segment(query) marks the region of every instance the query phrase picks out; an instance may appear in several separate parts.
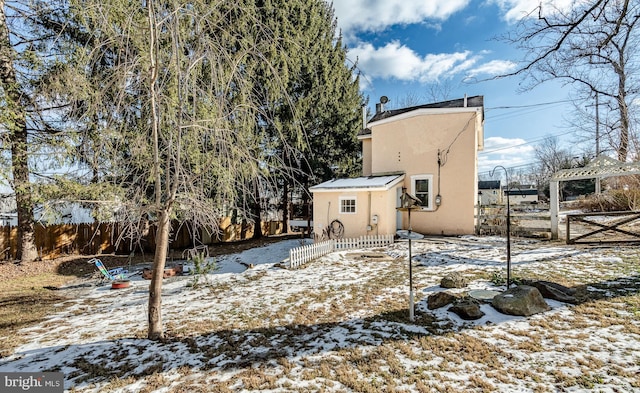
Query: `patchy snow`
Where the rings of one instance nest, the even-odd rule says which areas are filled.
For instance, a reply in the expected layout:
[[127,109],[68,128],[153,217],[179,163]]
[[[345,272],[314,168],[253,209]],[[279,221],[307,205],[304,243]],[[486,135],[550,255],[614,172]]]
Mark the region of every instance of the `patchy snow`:
[[293,271],[280,267],[292,247],[300,246],[300,240],[288,240],[216,259],[216,272],[197,279],[200,285],[194,288],[194,276],[170,277],[163,284],[163,317],[168,338],[160,343],[145,339],[149,281],[133,276],[130,288],[115,291],[104,285],[72,291],[62,310],[43,322],[19,331],[27,341],[9,356],[0,360],[0,371],[62,371],[65,376],[65,389],[81,392],[261,391],[266,392],[389,392],[472,391],[521,392],[640,392],[640,339],[639,256],[636,248],[568,246],[557,243],[517,240],[512,245],[512,277],[542,278],[573,286],[580,285],[595,298],[577,306],[546,300],[552,310],[526,318],[500,314],[489,304],[480,305],[485,316],[475,321],[466,321],[444,308],[428,311],[426,297],[443,289],[438,284],[449,273],[460,272],[470,281],[467,288],[446,290],[457,294],[471,290],[504,290],[498,279],[506,276],[505,239],[467,236],[458,238],[430,238],[412,242],[413,280],[416,290],[416,322],[408,321],[408,244],[405,240],[377,250],[391,256],[385,260],[367,259],[365,250],[334,252]]

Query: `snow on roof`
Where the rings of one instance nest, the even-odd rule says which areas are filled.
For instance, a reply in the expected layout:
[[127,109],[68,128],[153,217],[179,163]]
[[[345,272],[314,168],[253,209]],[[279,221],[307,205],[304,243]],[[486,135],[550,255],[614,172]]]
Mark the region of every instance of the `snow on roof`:
[[311,187],[310,190],[312,192],[333,191],[341,189],[364,189],[369,191],[376,190],[383,191],[389,189],[404,179],[404,174],[397,174],[395,175],[373,176],[366,176],[354,178],[333,179]]

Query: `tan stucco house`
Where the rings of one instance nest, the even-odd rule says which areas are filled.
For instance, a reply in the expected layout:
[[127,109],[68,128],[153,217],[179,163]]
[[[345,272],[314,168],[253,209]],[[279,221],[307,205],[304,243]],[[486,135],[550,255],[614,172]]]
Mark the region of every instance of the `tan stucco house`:
[[394,234],[399,229],[408,229],[407,212],[398,211],[403,188],[421,201],[420,207],[411,213],[411,230],[424,234],[449,235],[473,234],[475,226],[475,207],[478,195],[478,180],[477,169],[478,151],[483,150],[483,126],[484,118],[483,95],[465,98],[387,111],[378,103],[376,112],[358,136],[362,143],[363,174],[360,178],[331,180],[312,187],[313,203],[314,231],[321,234],[331,223],[342,224],[344,237],[380,234]]

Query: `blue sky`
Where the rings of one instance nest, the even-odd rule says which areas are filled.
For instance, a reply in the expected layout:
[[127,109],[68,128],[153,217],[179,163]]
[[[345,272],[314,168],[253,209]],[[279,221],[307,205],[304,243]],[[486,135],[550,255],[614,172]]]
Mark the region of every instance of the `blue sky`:
[[[538,6],[539,0],[335,0],[333,4],[344,41],[349,49],[348,56],[351,61],[357,61],[358,68],[362,74],[361,89],[370,99],[370,109],[373,113],[375,104],[383,94],[391,100],[388,105],[401,106],[410,97],[419,104],[433,102],[429,87],[439,83],[448,89],[447,99],[461,98],[465,95],[483,95],[485,99],[485,151],[480,155],[479,172],[490,171],[494,166],[517,167],[534,162],[533,151],[535,145],[548,136],[558,136],[561,142],[568,143],[575,141],[564,119],[571,114],[570,89],[554,83],[540,86],[531,91],[518,93],[522,78],[490,79],[496,75],[515,70],[524,55],[515,48],[495,38],[509,31],[520,18],[524,18]],[[573,0],[543,0],[544,7],[564,9],[570,6]]]

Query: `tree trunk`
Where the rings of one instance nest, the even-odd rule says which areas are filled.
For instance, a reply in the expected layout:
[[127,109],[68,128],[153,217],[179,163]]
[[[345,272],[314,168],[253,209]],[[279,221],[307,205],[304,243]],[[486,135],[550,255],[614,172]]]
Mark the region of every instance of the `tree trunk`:
[[162,284],[167,253],[170,221],[171,203],[162,204],[162,194],[163,186],[161,174],[162,170],[159,141],[160,116],[158,116],[156,83],[158,78],[156,44],[157,46],[157,24],[155,20],[154,5],[152,0],[147,0],[149,27],[149,55],[150,59],[149,80],[149,92],[151,115],[151,124],[153,151],[153,172],[155,187],[155,210],[157,214],[157,221],[156,243],[151,284],[149,288],[148,319],[148,339],[157,340],[163,338],[162,317],[161,308]]
[[262,232],[261,221],[261,207],[259,191],[256,182],[254,182],[254,201],[252,215],[254,219],[254,229],[252,239],[259,239],[263,236]]
[[261,238],[263,236],[261,222],[261,209],[260,204],[256,204],[254,208],[254,213],[253,211],[254,219],[254,230],[253,234],[252,239],[256,240]]
[[9,38],[9,32],[4,11],[6,1],[0,0],[0,81],[5,92],[6,107],[5,114],[8,120],[5,124],[9,132],[9,138],[11,146],[13,186],[16,200],[18,221],[18,243],[17,258],[24,262],[30,262],[36,260],[38,256],[35,244],[33,209],[29,176],[28,159],[28,134],[26,124],[26,115],[22,100],[22,95],[17,82],[13,61],[14,54]]
[[289,233],[289,214],[290,216],[288,193],[289,193],[288,180],[284,178],[283,193],[282,199],[283,221],[283,227],[282,229],[283,233]]
[[162,324],[161,300],[162,290],[162,284],[169,241],[170,226],[169,213],[165,208],[161,213],[158,222],[156,237],[155,255],[154,257],[152,277],[149,289],[148,316],[148,338],[152,340],[158,340],[163,338],[164,334]]
[[622,162],[626,162],[628,154],[629,138],[629,110],[626,101],[626,75],[620,71],[618,74],[618,91],[617,102],[620,114],[620,137],[618,151],[618,160]]
[[30,262],[35,261],[38,257],[37,250],[35,244],[35,235],[33,215],[33,207],[29,177],[27,146],[27,134],[25,122],[20,126],[23,130],[17,129],[10,134],[12,158],[13,185],[16,201],[18,225],[18,243],[17,258],[24,262]]

